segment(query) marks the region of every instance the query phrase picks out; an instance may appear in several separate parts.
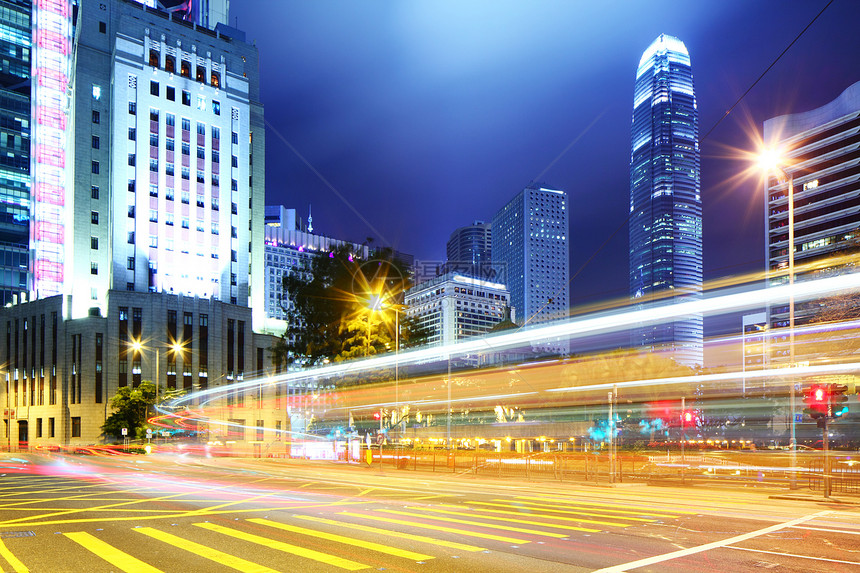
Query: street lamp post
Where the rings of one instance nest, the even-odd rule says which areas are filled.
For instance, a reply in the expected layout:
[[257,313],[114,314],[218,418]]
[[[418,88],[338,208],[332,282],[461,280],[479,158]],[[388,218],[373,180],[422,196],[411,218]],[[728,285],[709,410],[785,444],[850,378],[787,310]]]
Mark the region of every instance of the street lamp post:
[[[789,295],[789,367],[793,368],[795,364],[795,309],[793,288],[795,277],[795,271],[794,250],[795,246],[793,174],[789,173],[781,166],[782,162],[775,152],[769,150],[761,158],[762,165],[768,171],[774,171],[783,176],[787,181],[787,205],[788,247],[787,251],[788,265]],[[789,445],[790,455],[790,489],[797,489],[796,462],[796,424],[795,420],[796,402],[796,393],[794,376],[790,374],[790,391],[789,395],[790,403],[790,441]],[[765,193],[769,192],[765,183]]]

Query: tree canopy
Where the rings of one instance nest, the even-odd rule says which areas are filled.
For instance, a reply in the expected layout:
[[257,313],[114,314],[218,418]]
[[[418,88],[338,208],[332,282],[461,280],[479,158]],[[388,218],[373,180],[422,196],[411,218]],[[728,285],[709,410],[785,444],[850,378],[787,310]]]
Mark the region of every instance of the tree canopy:
[[144,380],[137,388],[127,387],[120,387],[117,392],[110,400],[110,406],[114,411],[107,418],[101,429],[106,437],[122,438],[122,428],[127,428],[129,437],[142,439],[148,426],[147,421],[150,416],[155,414],[153,406],[167,402],[181,395],[185,391],[172,389],[166,391],[162,388],[160,394],[153,382]]
[[308,267],[287,275],[283,278],[284,306],[287,310],[288,327],[283,337],[272,349],[273,361],[277,364],[299,363],[309,365],[321,363],[326,360],[337,361],[384,353],[395,349],[395,330],[400,323],[400,348],[418,345],[427,335],[403,315],[403,294],[412,285],[408,271],[389,249],[378,250],[367,261],[353,254],[348,247],[342,247],[330,253],[314,257]]

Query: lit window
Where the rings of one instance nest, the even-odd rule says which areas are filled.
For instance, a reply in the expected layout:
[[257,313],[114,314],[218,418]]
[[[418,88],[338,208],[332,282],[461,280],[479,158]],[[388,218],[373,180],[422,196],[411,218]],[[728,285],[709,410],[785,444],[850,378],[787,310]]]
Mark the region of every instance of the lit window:
[[92,97],[96,100],[100,100],[101,94],[101,90],[100,86],[96,85],[92,85]]

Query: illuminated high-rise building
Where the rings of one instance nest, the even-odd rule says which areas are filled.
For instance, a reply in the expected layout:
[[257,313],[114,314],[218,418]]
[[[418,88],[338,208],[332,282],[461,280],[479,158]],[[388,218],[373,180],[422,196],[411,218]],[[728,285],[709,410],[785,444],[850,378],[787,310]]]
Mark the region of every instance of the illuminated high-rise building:
[[27,292],[29,284],[30,196],[31,189],[30,168],[31,101],[31,58],[32,54],[31,13],[32,3],[27,0],[0,0],[0,51],[3,55],[4,64],[0,78],[0,123],[2,127],[2,137],[0,141],[0,155],[0,306],[12,302],[13,298]]
[[451,234],[447,244],[447,259],[445,267],[447,272],[457,272],[478,278],[487,279],[493,279],[495,274],[491,266],[492,231],[490,224],[483,221],[474,221],[473,224],[458,228]]
[[[676,301],[701,296],[703,272],[702,253],[702,206],[700,194],[700,164],[698,116],[689,54],[683,42],[671,36],[661,34],[642,55],[636,74],[632,126],[629,239],[630,290],[634,299],[669,293]],[[703,364],[702,316],[691,316],[676,321],[641,327],[634,335],[634,345],[669,350],[677,361],[690,366]]]
[[505,284],[510,294],[510,305],[514,307],[518,320],[525,324],[539,323],[566,317],[569,311],[569,254],[567,196],[564,191],[533,184],[519,193],[495,214],[492,221],[492,253],[493,267],[498,271],[494,282]]
[[[32,179],[29,239],[32,275],[28,292],[0,310],[0,323],[11,339],[27,342],[0,346],[0,361],[8,365],[0,399],[11,413],[3,436],[16,444],[92,443],[104,438],[100,429],[111,409],[107,405],[119,388],[154,381],[164,388],[190,391],[227,385],[269,370],[272,337],[258,333],[264,318],[264,126],[259,86],[258,52],[239,31],[218,23],[212,30],[135,0],[74,1],[42,0],[32,4]],[[226,399],[240,420],[274,428],[290,421],[261,414],[258,404],[236,391]]]

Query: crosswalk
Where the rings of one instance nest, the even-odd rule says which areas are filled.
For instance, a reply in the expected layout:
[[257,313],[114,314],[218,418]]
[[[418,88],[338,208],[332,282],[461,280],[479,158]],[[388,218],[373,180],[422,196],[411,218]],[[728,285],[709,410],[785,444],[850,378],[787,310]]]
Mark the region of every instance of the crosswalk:
[[[572,497],[521,496],[510,498],[435,504],[406,501],[400,504],[369,504],[360,508],[353,506],[322,515],[279,513],[270,517],[237,517],[208,521],[189,519],[182,523],[167,524],[159,521],[127,529],[62,532],[55,547],[75,563],[86,561],[104,564],[102,569],[87,569],[133,573],[156,573],[177,570],[170,565],[181,554],[201,564],[184,570],[207,570],[203,564],[210,563],[214,570],[229,570],[252,573],[301,570],[313,566],[314,570],[356,571],[411,562],[424,564],[463,553],[479,554],[535,543],[535,547],[551,540],[562,542],[577,534],[591,534],[667,521],[695,513],[663,508],[580,501]],[[23,540],[0,541],[0,571],[30,572]]]

